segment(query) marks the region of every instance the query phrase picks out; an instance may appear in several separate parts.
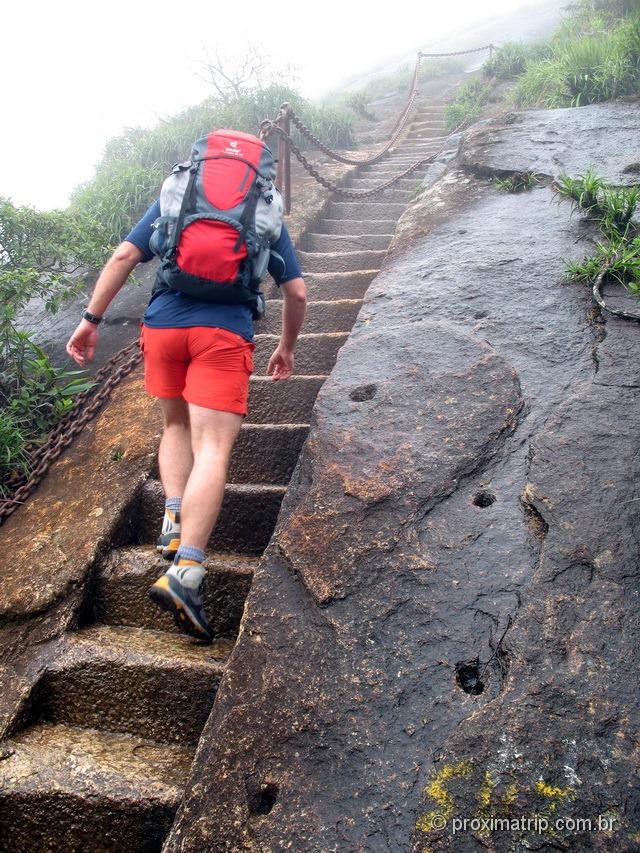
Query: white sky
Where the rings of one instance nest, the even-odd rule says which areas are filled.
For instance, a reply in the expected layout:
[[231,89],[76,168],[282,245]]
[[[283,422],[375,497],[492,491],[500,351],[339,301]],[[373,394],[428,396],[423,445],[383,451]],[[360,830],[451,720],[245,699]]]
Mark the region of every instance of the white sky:
[[211,90],[193,73],[204,44],[228,52],[238,48],[247,34],[278,62],[297,65],[301,92],[314,98],[346,79],[404,51],[412,52],[452,30],[525,5],[532,0],[459,0],[447,3],[392,0],[390,15],[382,12],[383,5],[332,0],[318,2],[261,0],[188,0],[184,2],[161,0],[92,2],[4,0],[0,73],[2,81],[3,120],[0,135],[0,195],[43,209],[65,205],[74,186],[90,178],[107,139],[129,126],[154,124],[159,119],[205,98]]

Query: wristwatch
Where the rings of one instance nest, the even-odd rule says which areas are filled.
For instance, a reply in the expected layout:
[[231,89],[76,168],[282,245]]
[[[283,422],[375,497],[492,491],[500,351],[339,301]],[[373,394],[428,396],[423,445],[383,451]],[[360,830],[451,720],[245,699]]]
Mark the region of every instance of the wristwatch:
[[95,315],[86,310],[85,310],[82,316],[82,318],[98,326],[102,321],[103,317]]

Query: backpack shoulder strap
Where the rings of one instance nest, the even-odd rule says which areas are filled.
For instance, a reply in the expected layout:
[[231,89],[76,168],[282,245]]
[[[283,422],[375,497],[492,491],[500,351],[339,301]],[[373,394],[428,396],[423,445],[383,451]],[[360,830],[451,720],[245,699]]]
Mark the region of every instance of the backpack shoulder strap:
[[168,248],[168,253],[174,254],[184,226],[184,221],[188,205],[190,202],[193,191],[198,170],[199,160],[190,164],[189,169],[189,178],[182,201],[179,213],[176,221],[170,246]]

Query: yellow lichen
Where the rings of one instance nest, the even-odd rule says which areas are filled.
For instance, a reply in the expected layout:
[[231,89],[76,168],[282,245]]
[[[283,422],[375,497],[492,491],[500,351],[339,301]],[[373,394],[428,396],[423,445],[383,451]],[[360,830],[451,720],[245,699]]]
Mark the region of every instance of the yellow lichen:
[[510,783],[506,788],[502,800],[506,808],[508,808],[514,804],[517,798],[518,792],[518,786],[514,783]]
[[[423,789],[423,793],[436,803],[436,808],[418,817],[416,827],[419,831],[430,832],[433,828],[443,829],[441,822],[450,820],[454,813],[454,802],[451,794],[446,787],[446,783],[455,778],[466,778],[470,776],[472,770],[471,763],[467,761],[462,761],[456,764],[446,764]],[[437,819],[438,825],[434,827],[432,822]]]
[[548,798],[557,799],[572,799],[575,795],[575,791],[571,788],[562,788],[549,785],[541,778],[535,783],[535,788],[538,793]]
[[492,792],[496,784],[489,770],[485,772],[484,780],[477,797],[480,813],[485,814],[488,810],[490,806]]

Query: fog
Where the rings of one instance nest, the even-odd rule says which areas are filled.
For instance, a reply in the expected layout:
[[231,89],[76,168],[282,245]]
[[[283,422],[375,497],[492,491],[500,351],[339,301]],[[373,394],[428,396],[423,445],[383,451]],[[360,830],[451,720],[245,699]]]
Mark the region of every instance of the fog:
[[[41,209],[65,206],[75,185],[90,178],[108,138],[131,126],[147,126],[212,94],[211,87],[195,73],[206,49],[226,54],[241,53],[249,40],[277,66],[294,65],[298,89],[314,99],[374,67],[392,66],[421,48],[437,50],[471,46],[476,38],[482,43],[494,31],[498,38],[525,37],[538,12],[561,4],[552,0],[531,6],[531,0],[462,0],[448,4],[395,1],[386,16],[370,5],[328,1],[317,4],[234,2],[140,3],[79,4],[70,2],[19,4],[12,0],[12,7],[4,9],[3,43],[0,61],[3,83],[4,119],[0,145],[3,167],[0,194]],[[510,20],[520,7],[528,7],[518,32],[499,26],[500,15]]]

